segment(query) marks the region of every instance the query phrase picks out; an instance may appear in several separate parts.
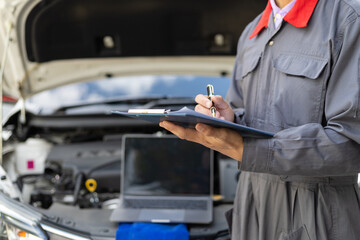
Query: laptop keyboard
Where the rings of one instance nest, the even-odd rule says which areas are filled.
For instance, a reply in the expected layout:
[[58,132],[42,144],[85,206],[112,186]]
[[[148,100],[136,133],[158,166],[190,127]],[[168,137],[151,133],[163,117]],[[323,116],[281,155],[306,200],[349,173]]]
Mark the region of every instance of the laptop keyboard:
[[155,200],[157,199],[152,200],[146,199],[147,200],[141,199],[124,199],[124,203],[125,207],[132,208],[136,208],[169,209],[180,209],[201,210],[206,210],[207,208],[207,201],[205,200]]

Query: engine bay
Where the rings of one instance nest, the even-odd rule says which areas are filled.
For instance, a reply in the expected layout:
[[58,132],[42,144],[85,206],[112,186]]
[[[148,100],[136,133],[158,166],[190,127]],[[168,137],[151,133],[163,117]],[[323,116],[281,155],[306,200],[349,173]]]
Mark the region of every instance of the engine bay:
[[[111,125],[107,127],[103,125],[99,126],[69,128],[45,127],[40,128],[41,124],[33,124],[33,119],[29,118],[32,125],[19,128],[8,124],[4,130],[13,132],[5,144],[5,152],[2,165],[8,174],[9,178],[19,190],[19,201],[28,205],[44,215],[47,220],[53,223],[68,227],[77,231],[82,231],[101,236],[114,236],[117,229],[118,223],[110,221],[110,216],[114,209],[119,205],[121,193],[121,167],[124,148],[122,142],[123,136],[128,134],[137,135],[165,135],[170,134],[156,125],[133,126],[136,122],[124,121],[119,122],[129,124],[125,128]],[[227,226],[223,213],[231,208],[239,173],[237,166],[237,162],[215,152],[214,156],[213,181],[213,197],[214,213],[220,217],[215,219],[210,231],[207,226],[197,224],[189,226],[190,234],[196,236],[226,234]],[[159,151],[164,147],[155,145],[155,149]],[[118,123],[120,118],[114,118]],[[176,151],[181,155],[181,150]]]

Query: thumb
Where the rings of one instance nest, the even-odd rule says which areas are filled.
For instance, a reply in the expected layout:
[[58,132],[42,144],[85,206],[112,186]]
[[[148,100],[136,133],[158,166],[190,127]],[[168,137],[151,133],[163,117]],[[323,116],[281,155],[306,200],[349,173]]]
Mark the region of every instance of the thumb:
[[214,103],[216,108],[222,109],[226,109],[229,108],[229,104],[224,100],[222,96],[218,95],[214,96],[212,96],[212,100]]

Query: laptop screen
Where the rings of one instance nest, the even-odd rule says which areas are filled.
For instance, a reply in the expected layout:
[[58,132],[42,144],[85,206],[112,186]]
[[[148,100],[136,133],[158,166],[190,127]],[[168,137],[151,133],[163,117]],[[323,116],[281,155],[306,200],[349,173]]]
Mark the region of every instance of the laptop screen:
[[123,193],[126,195],[155,195],[159,196],[176,195],[211,195],[211,190],[213,155],[213,151],[199,144],[194,143],[182,140],[172,136],[134,135],[126,135],[123,139],[123,145],[124,149],[122,175]]

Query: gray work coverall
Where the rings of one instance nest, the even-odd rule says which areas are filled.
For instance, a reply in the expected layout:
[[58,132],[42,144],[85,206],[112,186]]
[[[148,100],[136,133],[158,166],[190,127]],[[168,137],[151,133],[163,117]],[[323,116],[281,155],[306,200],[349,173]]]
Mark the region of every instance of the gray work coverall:
[[[236,112],[236,121],[245,125],[276,133],[272,139],[260,139],[248,138],[244,139],[244,150],[240,177],[233,212],[227,214],[233,239],[250,240],[262,239],[321,240],[334,239],[345,240],[360,239],[360,195],[357,183],[357,174],[360,170],[360,0],[319,0],[306,27],[298,28],[284,21],[278,29],[274,29],[273,14],[269,18],[268,26],[253,38],[249,38],[259,21],[261,15],[247,26],[240,38],[232,82],[227,99]],[[297,0],[304,2],[308,0]]]

